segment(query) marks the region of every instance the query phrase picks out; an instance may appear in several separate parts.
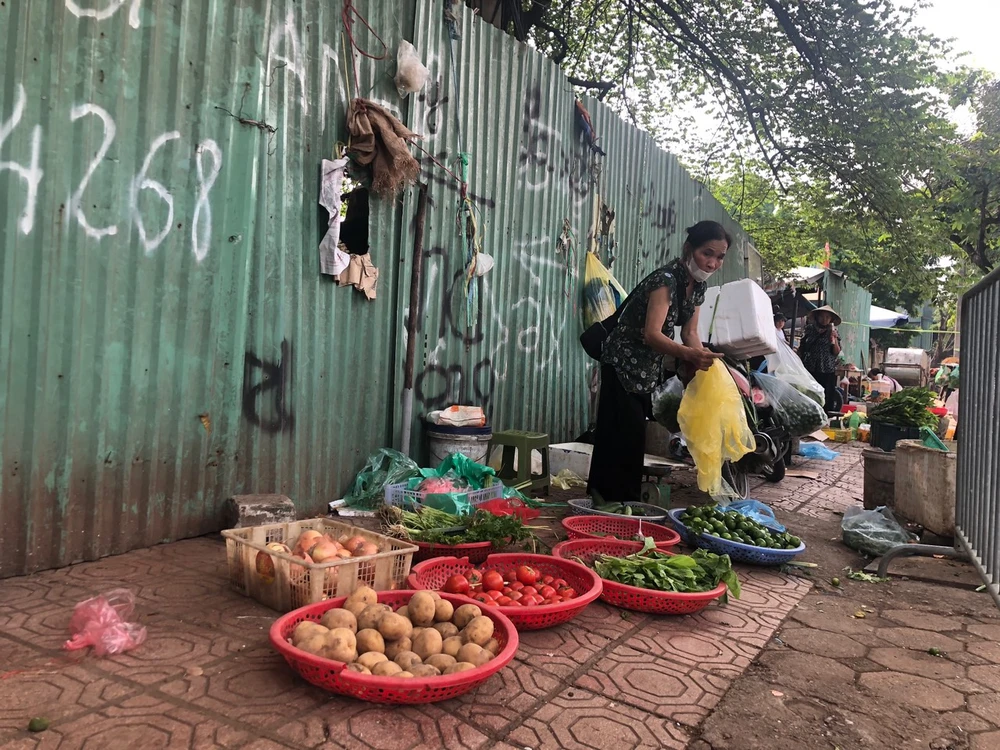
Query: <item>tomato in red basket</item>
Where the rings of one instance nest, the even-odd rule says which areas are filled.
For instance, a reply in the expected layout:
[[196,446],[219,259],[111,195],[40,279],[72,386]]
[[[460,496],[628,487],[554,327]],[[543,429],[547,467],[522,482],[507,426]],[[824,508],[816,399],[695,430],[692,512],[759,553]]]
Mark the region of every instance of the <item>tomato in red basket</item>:
[[526,565],[517,566],[515,573],[517,581],[518,581],[526,586],[531,586],[535,584],[539,577],[538,571],[531,567]]
[[518,581],[513,581],[515,582],[511,582],[510,587],[513,591],[522,591],[525,585]]
[[549,599],[556,594],[556,589],[551,586],[547,585],[542,585],[538,590],[538,594],[545,599]]
[[485,572],[482,583],[484,589],[488,591],[501,591],[504,587],[505,583],[501,574],[494,570]]
[[472,588],[482,585],[482,572],[475,568],[470,568],[465,574],[465,576],[469,582]]
[[445,583],[443,589],[447,593],[467,595],[470,591],[470,582],[465,576],[457,574],[449,577]]
[[557,578],[548,584],[557,589],[568,586],[567,582],[561,578]]
[[537,594],[537,589],[532,586],[526,586],[521,589],[522,594],[529,595],[533,595]]
[[505,596],[500,596],[496,601],[499,606],[511,606],[512,601],[509,597]]
[[572,599],[576,597],[576,593],[574,589],[567,586],[564,586],[559,588],[557,592],[559,596],[563,597],[564,600],[568,600]]
[[554,580],[555,580],[553,576],[549,575],[545,575],[539,580],[545,585],[552,585]]
[[524,595],[519,591],[513,591],[507,595],[512,601],[519,601]]
[[498,590],[487,590],[483,593],[487,596],[494,601],[496,601],[504,595]]
[[484,592],[479,592],[471,597],[476,601],[485,604],[493,600]]

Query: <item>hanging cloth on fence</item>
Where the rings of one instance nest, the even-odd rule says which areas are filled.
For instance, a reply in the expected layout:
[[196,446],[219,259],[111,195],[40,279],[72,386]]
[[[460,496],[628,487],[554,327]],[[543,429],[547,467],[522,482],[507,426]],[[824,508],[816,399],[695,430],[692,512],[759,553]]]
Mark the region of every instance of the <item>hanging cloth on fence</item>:
[[347,124],[352,137],[351,150],[358,164],[372,167],[372,191],[382,197],[391,197],[405,186],[414,183],[419,175],[420,167],[418,161],[409,153],[408,144],[420,136],[407,128],[384,108],[368,100],[356,98],[350,102],[347,115]]
[[346,269],[351,257],[340,248],[341,211],[343,182],[348,159],[341,158],[332,161],[323,159],[321,169],[321,186],[319,202],[328,212],[328,231],[319,244],[321,274],[336,276]]

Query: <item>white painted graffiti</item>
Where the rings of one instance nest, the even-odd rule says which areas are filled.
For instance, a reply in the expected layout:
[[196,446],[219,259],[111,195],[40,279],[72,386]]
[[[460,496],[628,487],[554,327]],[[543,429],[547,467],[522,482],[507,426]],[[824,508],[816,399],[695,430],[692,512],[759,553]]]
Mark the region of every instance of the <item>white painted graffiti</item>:
[[284,21],[276,23],[270,36],[268,48],[268,69],[274,71],[278,68],[283,67],[297,78],[300,86],[301,105],[303,115],[308,113],[308,105],[305,62],[302,54],[301,45],[297,31],[294,11],[290,8]]
[[89,237],[99,240],[103,237],[116,235],[118,230],[114,225],[102,228],[94,228],[88,221],[82,209],[82,196],[94,173],[106,156],[115,137],[116,131],[116,125],[110,114],[101,107],[91,104],[85,104],[74,107],[70,113],[70,120],[74,122],[88,115],[95,115],[102,121],[104,132],[104,137],[96,155],[89,165],[75,192],[71,195],[68,201],[69,210],[67,216],[67,221],[74,217]]
[[[175,198],[166,185],[150,176],[156,157],[167,144],[182,138],[180,131],[169,131],[154,138],[138,172],[130,184],[126,220],[136,228],[143,251],[150,256],[169,236],[173,224]],[[109,155],[117,134],[117,126],[111,114],[99,105],[86,103],[71,107],[69,121],[75,123],[91,116],[100,122],[101,142],[78,184],[67,199],[66,224],[76,223],[88,238],[98,241],[119,234],[119,226],[115,223],[103,227],[94,226],[85,213],[84,198],[93,178]],[[194,158],[198,184],[191,234],[192,252],[200,263],[208,254],[212,230],[212,217],[210,193],[222,168],[222,151],[214,140],[206,139],[196,146]],[[11,159],[0,161],[0,175],[7,171],[19,177],[25,185],[25,207],[18,220],[18,227],[23,234],[30,235],[34,227],[39,188],[44,174],[40,166],[40,153],[43,131],[39,124],[31,129],[29,165],[20,164]],[[0,120],[0,156],[10,138],[22,123],[26,102],[26,93],[22,84],[16,86],[13,112],[9,118]],[[151,191],[165,206],[166,214],[161,227],[153,233],[148,227],[139,199],[143,191]]]
[[[148,177],[148,172],[154,157],[161,147],[170,141],[180,139],[181,135],[178,131],[172,131],[159,136],[154,140],[138,174],[132,183],[131,198],[132,220],[136,227],[147,255],[152,254],[168,235],[173,222],[174,210],[174,204],[173,197],[163,184]],[[145,224],[138,206],[138,197],[141,190],[151,190],[163,200],[167,208],[167,215],[164,225],[159,233],[152,238],[148,238]]]
[[[199,263],[207,256],[209,247],[212,227],[212,212],[209,194],[221,170],[222,164],[222,152],[215,140],[207,139],[196,148],[196,168],[199,184],[199,189],[192,222],[192,246],[195,257]],[[206,154],[211,156],[212,163],[206,174],[206,170],[203,164],[203,158]]]
[[[107,0],[107,4],[100,8],[90,7],[81,7],[80,3],[75,0],[65,0],[66,9],[77,18],[91,18],[97,21],[103,21],[115,15],[121,7],[126,4],[126,0]],[[139,28],[140,23],[139,12],[142,0],[132,0],[129,9],[128,23],[134,29]]]
[[[42,130],[41,125],[35,125],[32,130],[30,154],[30,166],[25,166],[12,161],[0,161],[0,174],[6,171],[14,173],[24,181],[26,190],[25,207],[19,219],[18,227],[24,235],[30,234],[33,228],[39,185],[43,176],[43,170],[39,167]],[[0,119],[0,158],[2,158],[4,143],[20,123],[23,116],[26,100],[26,93],[23,85],[17,84],[14,106],[11,117],[5,121]]]

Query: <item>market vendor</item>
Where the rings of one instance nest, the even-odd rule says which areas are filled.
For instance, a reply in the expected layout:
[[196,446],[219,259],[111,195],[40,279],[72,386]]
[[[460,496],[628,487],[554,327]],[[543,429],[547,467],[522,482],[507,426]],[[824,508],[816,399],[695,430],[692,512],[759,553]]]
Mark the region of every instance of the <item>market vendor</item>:
[[[681,257],[655,270],[642,280],[624,303],[617,325],[610,333],[604,345],[601,360],[601,385],[594,447],[587,491],[602,502],[630,502],[639,500],[645,453],[646,420],[651,416],[651,394],[679,364],[685,363],[693,369],[706,370],[719,355],[704,348],[698,334],[699,305],[704,301],[708,278],[721,267],[732,240],[723,226],[715,221],[701,221],[688,229]],[[681,342],[674,341],[675,326],[681,326]]]
[[868,376],[871,381],[886,383],[890,386],[890,394],[898,392],[903,389],[899,382],[885,374],[884,370],[875,368],[869,371]]
[[838,392],[837,368],[838,358],[841,353],[840,337],[836,327],[843,321],[831,306],[827,305],[810,311],[804,333],[799,345],[798,354],[804,365],[809,372],[824,389],[826,396],[825,411],[830,412],[839,411],[843,399]]

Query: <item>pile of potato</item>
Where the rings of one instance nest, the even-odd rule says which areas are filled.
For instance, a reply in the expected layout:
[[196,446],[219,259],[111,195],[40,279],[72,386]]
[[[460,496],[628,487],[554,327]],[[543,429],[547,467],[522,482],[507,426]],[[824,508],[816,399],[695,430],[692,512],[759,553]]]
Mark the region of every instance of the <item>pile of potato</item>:
[[416,592],[407,604],[394,612],[388,605],[377,603],[377,592],[364,585],[349,596],[343,607],[328,610],[319,622],[305,621],[297,625],[290,640],[293,646],[308,653],[348,664],[347,669],[358,673],[402,678],[425,677],[454,674],[484,665],[496,656],[501,646],[494,636],[494,623],[474,604],[464,604],[457,608],[434,592]]

